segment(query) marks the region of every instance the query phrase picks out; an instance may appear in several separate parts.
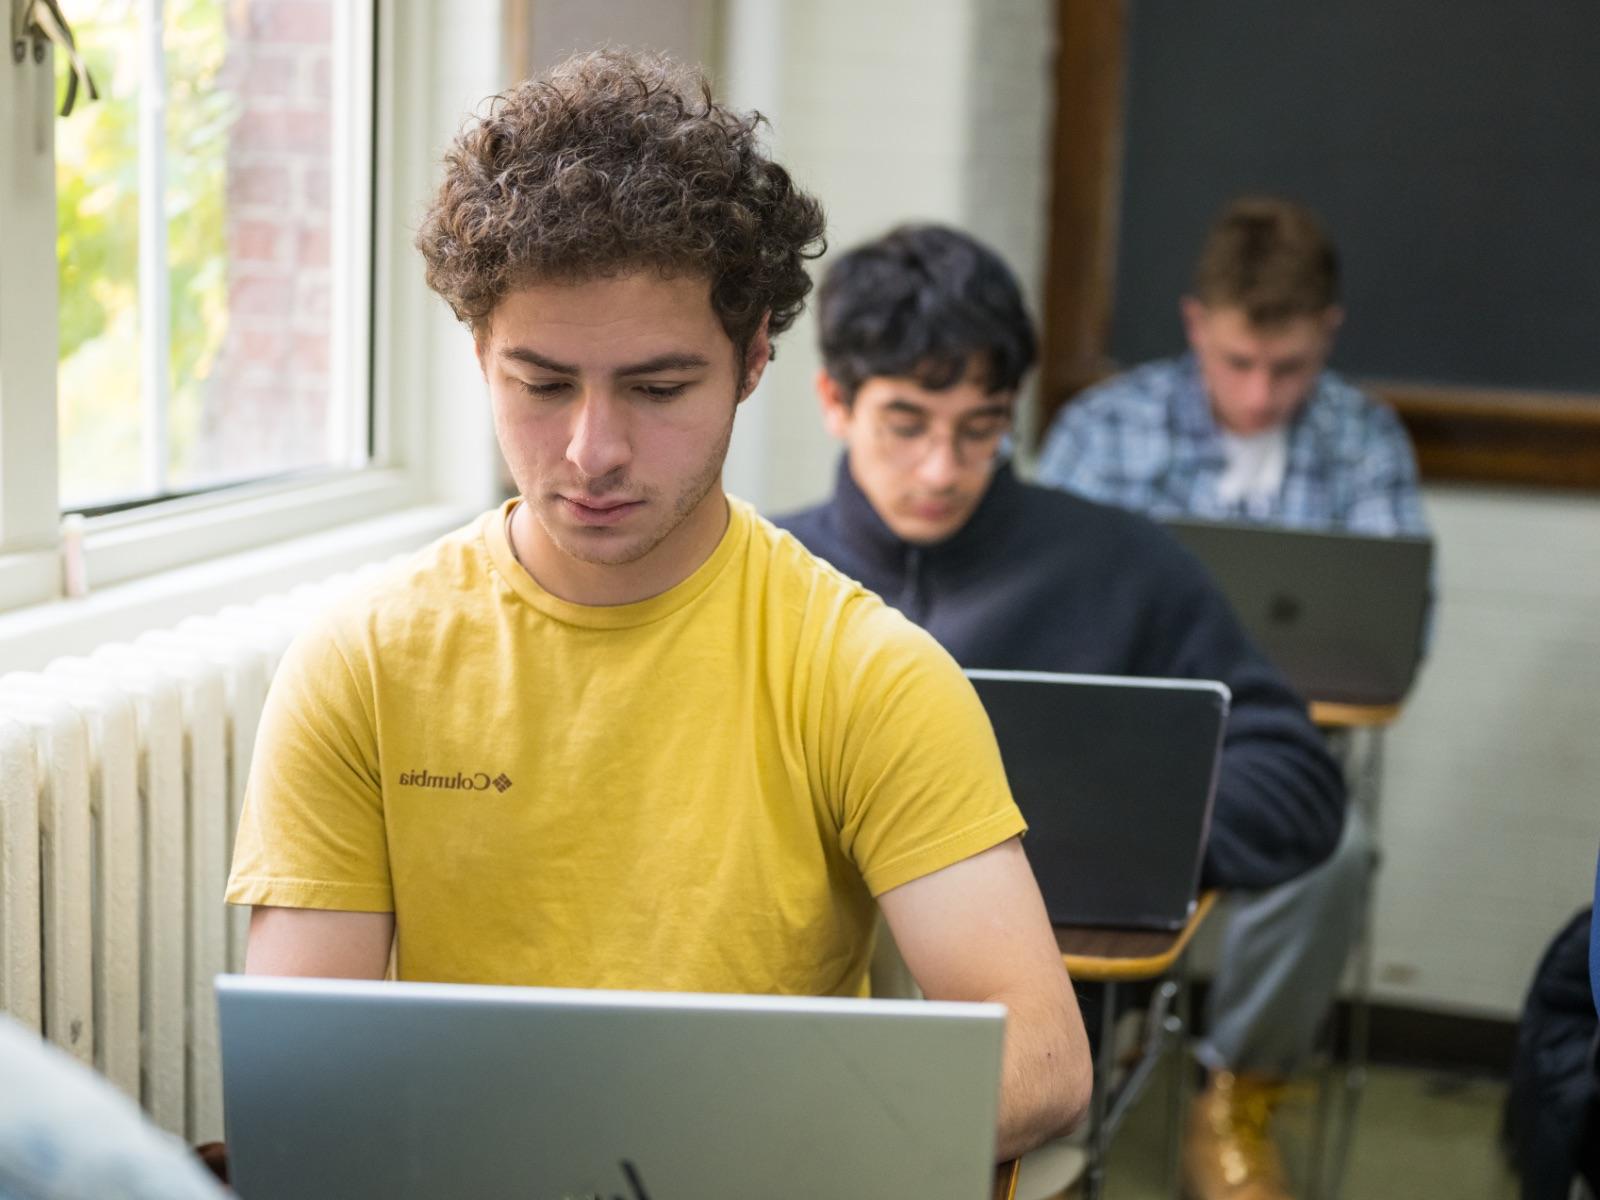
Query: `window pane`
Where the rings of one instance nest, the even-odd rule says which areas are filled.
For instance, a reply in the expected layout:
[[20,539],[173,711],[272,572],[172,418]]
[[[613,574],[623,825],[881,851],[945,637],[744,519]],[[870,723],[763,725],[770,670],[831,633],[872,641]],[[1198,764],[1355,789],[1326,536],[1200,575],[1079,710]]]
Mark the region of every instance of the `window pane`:
[[[168,0],[160,6],[162,78],[138,76],[142,45],[155,26],[156,0],[99,0],[83,5],[79,36],[113,103],[88,105],[58,124],[63,322],[61,381],[63,507],[71,508],[171,493],[352,461],[350,406],[367,402],[334,386],[333,237],[333,89],[338,67],[334,12],[335,0]],[[154,85],[164,98],[159,202],[139,188],[138,99]],[[85,206],[72,196],[95,189],[101,208],[115,208],[119,275],[103,277],[85,239]],[[139,226],[141,200],[161,204],[162,227],[143,236],[165,241],[160,270],[137,277]],[[165,296],[166,333],[139,320],[138,289],[128,283],[130,262],[139,285]],[[159,356],[162,406],[139,394],[138,354]],[[68,332],[103,326],[121,336],[114,351]],[[98,321],[64,319],[73,304],[85,305]],[[140,449],[151,430],[163,435],[159,453]],[[118,279],[114,305],[93,299]]]
[[[73,9],[74,32],[100,91],[100,101],[85,105],[83,93],[71,117],[56,122],[57,245],[59,284],[59,432],[61,447],[61,489],[64,505],[132,494],[140,486],[139,303],[138,289],[139,205],[137,172],[138,120],[137,66],[139,61],[137,7],[131,0],[93,0]],[[65,87],[65,62],[57,56],[58,92]]]

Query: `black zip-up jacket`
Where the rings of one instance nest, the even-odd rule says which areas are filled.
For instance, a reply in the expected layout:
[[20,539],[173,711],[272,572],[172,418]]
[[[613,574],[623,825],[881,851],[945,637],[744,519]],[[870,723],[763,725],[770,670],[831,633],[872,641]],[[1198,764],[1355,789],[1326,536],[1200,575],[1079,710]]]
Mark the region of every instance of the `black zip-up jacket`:
[[1002,463],[969,523],[945,542],[920,546],[903,542],[879,518],[842,460],[833,497],[828,503],[775,520],[813,552],[872,590],[930,632],[963,667],[1209,679],[1225,682],[1233,694],[1203,875],[1205,885],[1257,890],[1293,879],[1330,855],[1341,833],[1345,800],[1343,778],[1300,698],[1253,645],[1203,567],[1159,526],[1138,514],[1022,482]]

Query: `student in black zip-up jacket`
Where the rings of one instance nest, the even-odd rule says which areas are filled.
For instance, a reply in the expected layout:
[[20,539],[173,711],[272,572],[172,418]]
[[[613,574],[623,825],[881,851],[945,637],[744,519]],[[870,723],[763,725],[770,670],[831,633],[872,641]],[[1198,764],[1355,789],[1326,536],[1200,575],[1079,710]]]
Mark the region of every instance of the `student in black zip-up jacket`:
[[1202,1200],[1264,1200],[1289,1194],[1266,1127],[1272,1103],[1241,1102],[1242,1096],[1274,1097],[1309,1055],[1356,932],[1372,853],[1353,813],[1347,822],[1343,777],[1301,700],[1251,642],[1202,565],[1144,516],[1019,481],[1004,456],[1017,389],[1035,359],[1034,335],[1013,276],[995,254],[956,230],[925,226],[900,229],[839,258],[822,284],[818,313],[824,366],[816,381],[826,425],[846,446],[829,501],[777,520],[807,547],[923,625],[964,667],[1219,679],[1233,695],[1202,880],[1235,893],[1199,1056],[1211,1073],[1207,1094],[1194,1108],[1185,1147],[1185,1186]]
[[905,541],[885,523],[855,481],[847,460],[840,463],[833,497],[827,504],[777,520],[813,552],[874,591],[933,634],[963,667],[1217,679],[1233,692],[1211,833],[1201,875],[1205,886],[1257,890],[1283,883],[1327,859],[1339,840],[1345,804],[1341,776],[1303,702],[1251,643],[1204,568],[1159,526],[1139,515],[1019,481],[1008,463],[997,463],[980,502],[963,526],[943,542],[928,545]]

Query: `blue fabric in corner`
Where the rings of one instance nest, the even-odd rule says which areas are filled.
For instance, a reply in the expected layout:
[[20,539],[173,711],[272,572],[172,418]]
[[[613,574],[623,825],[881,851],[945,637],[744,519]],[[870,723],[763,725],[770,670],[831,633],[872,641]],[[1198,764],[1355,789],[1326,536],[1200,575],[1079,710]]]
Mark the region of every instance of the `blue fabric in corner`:
[[1591,911],[1591,931],[1589,963],[1592,990],[1598,1012],[1600,1012],[1600,860],[1597,860],[1595,899],[1594,907]]

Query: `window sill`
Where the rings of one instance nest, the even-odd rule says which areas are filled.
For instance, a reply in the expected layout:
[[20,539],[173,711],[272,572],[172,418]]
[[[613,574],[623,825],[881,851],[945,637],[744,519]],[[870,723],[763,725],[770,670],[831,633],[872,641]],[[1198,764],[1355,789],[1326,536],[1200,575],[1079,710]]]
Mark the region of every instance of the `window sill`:
[[373,468],[356,471],[332,473],[323,478],[297,478],[238,486],[89,519],[85,526],[84,555],[91,588],[113,585],[238,552],[242,549],[277,543],[402,510],[420,502],[415,478],[400,469]]
[[[36,670],[58,657],[86,653],[107,642],[130,640],[149,630],[169,627],[187,616],[209,614],[231,603],[250,603],[263,596],[416,549],[476,515],[446,504],[410,507],[246,551],[194,561],[98,589],[81,598],[56,600],[0,614],[0,670]],[[17,556],[17,567],[36,574],[41,559],[55,571],[55,554]],[[91,582],[95,581],[94,532],[89,539]]]

